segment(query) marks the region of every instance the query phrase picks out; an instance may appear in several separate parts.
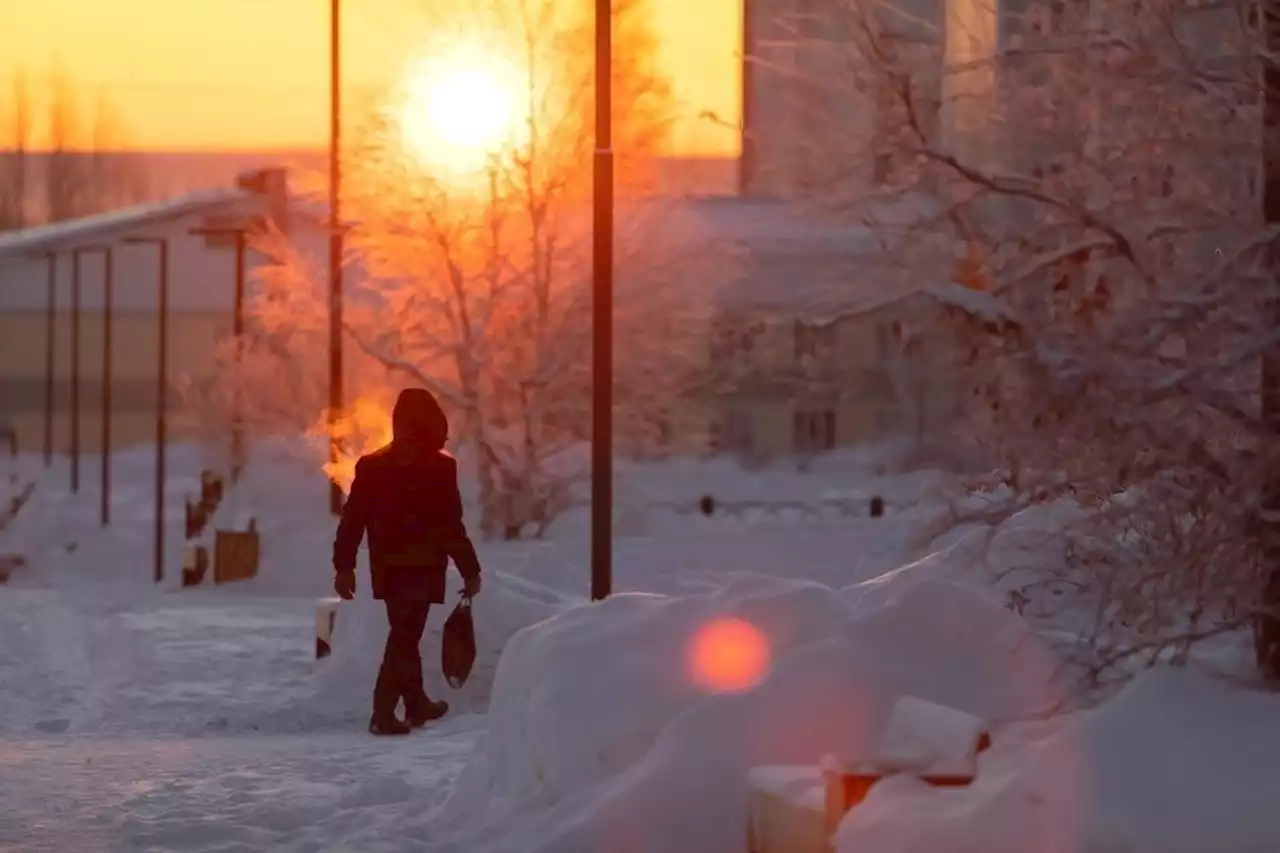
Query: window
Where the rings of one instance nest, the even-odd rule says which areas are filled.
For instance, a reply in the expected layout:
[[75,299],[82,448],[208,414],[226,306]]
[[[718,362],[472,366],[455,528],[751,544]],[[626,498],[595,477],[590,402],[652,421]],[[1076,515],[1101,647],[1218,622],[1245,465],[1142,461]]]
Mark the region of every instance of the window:
[[793,450],[798,456],[833,450],[836,444],[836,415],[834,410],[799,410],[793,413]]
[[712,358],[717,362],[731,361],[751,354],[755,348],[756,340],[764,333],[764,324],[759,322],[737,322],[732,318],[721,318],[714,322],[712,334]]
[[794,333],[794,356],[797,361],[807,358],[817,358],[833,347],[835,340],[835,323],[813,324],[797,320],[795,324]]

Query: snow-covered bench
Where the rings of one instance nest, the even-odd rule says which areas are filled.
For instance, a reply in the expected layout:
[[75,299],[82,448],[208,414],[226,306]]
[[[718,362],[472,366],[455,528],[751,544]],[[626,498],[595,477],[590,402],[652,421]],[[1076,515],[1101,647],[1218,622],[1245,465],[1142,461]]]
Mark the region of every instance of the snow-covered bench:
[[861,756],[826,756],[817,767],[773,766],[753,768],[748,775],[748,853],[830,853],[830,840],[843,817],[866,798],[872,787],[880,780],[894,775],[909,774],[933,786],[948,787],[969,785],[976,776],[977,756],[992,743],[985,724],[971,714],[905,695],[895,703],[883,735],[868,754]]

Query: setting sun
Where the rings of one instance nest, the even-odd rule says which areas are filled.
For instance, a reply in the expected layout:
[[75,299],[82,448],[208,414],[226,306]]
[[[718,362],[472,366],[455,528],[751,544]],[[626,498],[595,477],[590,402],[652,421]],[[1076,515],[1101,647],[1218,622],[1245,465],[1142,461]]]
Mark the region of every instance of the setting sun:
[[433,57],[411,64],[405,78],[405,96],[398,118],[406,146],[413,157],[423,163],[464,170],[482,167],[488,159],[515,141],[522,129],[520,76],[504,62],[477,50],[459,50],[440,58]]

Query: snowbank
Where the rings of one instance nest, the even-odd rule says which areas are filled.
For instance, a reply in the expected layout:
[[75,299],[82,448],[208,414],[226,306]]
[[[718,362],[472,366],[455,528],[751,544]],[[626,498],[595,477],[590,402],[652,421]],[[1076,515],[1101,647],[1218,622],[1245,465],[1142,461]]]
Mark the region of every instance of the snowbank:
[[929,853],[942,849],[1008,853],[1267,853],[1280,849],[1280,824],[1274,812],[1280,797],[1280,739],[1275,732],[1280,696],[1249,691],[1192,671],[1163,669],[1146,672],[1112,701],[1045,731],[1027,731],[996,748],[985,759],[972,788],[939,792],[902,779],[881,785],[843,821],[837,836],[839,853]]
[[[863,610],[849,603],[859,597],[809,583],[744,577],[720,591],[692,596],[623,595],[601,604],[575,608],[515,635],[499,665],[487,732],[449,800],[431,819],[431,829],[459,849],[559,853],[604,849],[625,839],[627,850],[714,853],[744,849],[746,772],[752,765],[815,763],[826,752],[854,753],[877,739],[895,699],[906,692],[988,717],[1016,716],[1037,711],[1053,700],[1052,663],[1021,620],[969,587],[921,580],[890,599],[887,606]],[[704,632],[727,619],[748,623],[761,633],[769,651],[769,667],[759,685],[716,694],[695,667]]]
[[[115,452],[111,458],[110,526],[103,528],[100,521],[101,456],[81,456],[79,493],[71,493],[69,460],[58,456],[47,470],[39,456],[23,455],[17,463],[21,481],[37,484],[32,499],[0,535],[0,551],[27,554],[32,572],[15,576],[16,583],[59,584],[107,583],[150,586],[153,581],[153,540],[155,516],[154,451],[148,447]],[[176,583],[181,563],[185,496],[198,494],[201,453],[194,445],[176,445],[169,450],[167,461],[165,569],[169,579]]]
[[[845,453],[822,458],[811,473],[802,473],[781,464],[762,471],[747,471],[731,459],[674,459],[659,463],[626,463],[619,473],[619,500],[625,506],[617,521],[614,588],[619,591],[696,592],[722,585],[726,576],[742,572],[815,580],[838,588],[890,570],[919,554],[921,530],[942,523],[947,513],[943,492],[949,478],[935,471],[875,476],[872,455]],[[149,447],[121,451],[112,457],[112,523],[105,529],[98,524],[100,457],[82,456],[80,494],[70,494],[67,460],[59,458],[48,472],[37,455],[18,460],[24,478],[40,481],[31,503],[0,537],[0,550],[26,553],[42,579],[59,574],[76,583],[86,579],[150,585],[154,515],[154,451]],[[227,590],[252,595],[322,596],[330,593],[330,559],[334,521],[328,510],[328,482],[320,468],[323,458],[314,442],[301,439],[256,441],[239,483],[229,489],[209,528],[240,528],[252,516],[262,537],[260,576]],[[583,599],[589,590],[588,512],[576,506],[553,526],[548,542],[478,543],[483,565]],[[200,468],[216,464],[216,448],[175,444],[169,448],[164,567],[171,586],[176,584],[182,560],[184,497],[198,495]],[[863,501],[878,493],[889,503],[887,516],[877,519],[835,511],[815,514],[758,510],[745,516],[721,512],[709,519],[689,512],[702,493],[728,501],[802,502],[815,497]]]

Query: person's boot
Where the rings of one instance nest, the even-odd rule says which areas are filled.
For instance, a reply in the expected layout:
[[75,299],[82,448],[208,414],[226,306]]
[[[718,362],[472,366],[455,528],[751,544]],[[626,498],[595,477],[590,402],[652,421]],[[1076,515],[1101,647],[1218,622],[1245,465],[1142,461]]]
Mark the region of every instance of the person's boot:
[[369,732],[374,735],[385,736],[408,735],[411,731],[410,726],[398,718],[394,713],[382,713],[376,712],[372,715],[369,725]]
[[406,723],[413,728],[421,728],[429,722],[437,720],[445,716],[449,708],[448,702],[441,700],[432,700],[424,694],[421,697],[406,707]]

